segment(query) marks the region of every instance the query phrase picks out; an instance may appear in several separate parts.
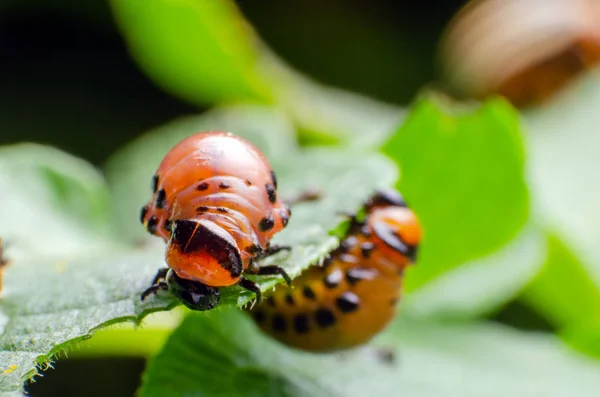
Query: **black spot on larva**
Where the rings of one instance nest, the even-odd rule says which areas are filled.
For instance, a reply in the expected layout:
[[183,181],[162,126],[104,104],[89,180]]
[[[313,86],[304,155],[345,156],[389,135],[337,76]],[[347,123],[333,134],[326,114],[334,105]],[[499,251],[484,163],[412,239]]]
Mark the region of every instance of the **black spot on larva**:
[[140,215],[140,219],[141,223],[144,223],[144,220],[149,210],[149,206],[147,205],[146,205],[142,207]]
[[226,189],[230,188],[230,184],[226,182],[222,182],[219,184],[219,188],[222,189]]
[[391,305],[394,306],[398,303],[399,299],[400,298],[396,297],[392,299],[391,300]]
[[355,256],[351,254],[341,254],[339,255],[339,259],[341,262],[348,263],[358,263],[359,261],[359,259]]
[[367,206],[386,205],[406,207],[407,205],[402,195],[393,189],[389,188],[385,188],[378,191],[371,199]]
[[259,310],[256,311],[252,313],[255,321],[260,324],[264,323],[265,319],[266,321],[266,316],[264,312]]
[[331,326],[336,322],[335,317],[333,313],[329,309],[325,308],[320,308],[316,310],[315,315],[315,319],[318,325],[324,328],[330,326]]
[[391,228],[387,225],[383,223],[375,223],[373,226],[374,234],[378,237],[388,246],[398,252],[408,257],[413,262],[416,257],[416,247],[411,245],[404,241],[402,237]]
[[353,248],[357,245],[358,241],[358,239],[354,236],[350,236],[341,242],[340,247],[340,251],[346,252]]
[[272,183],[276,189],[278,187],[278,183],[276,175],[274,171],[272,169],[271,172]]
[[339,269],[335,269],[325,277],[323,281],[325,286],[329,289],[333,289],[337,287],[343,278],[344,276],[343,272]]
[[312,289],[308,286],[304,286],[303,290],[303,294],[306,298],[314,301],[317,298],[316,295]]
[[375,278],[378,274],[377,270],[358,267],[354,267],[346,271],[346,278],[347,282],[351,285],[355,285],[358,281],[365,280],[371,280]]
[[164,189],[160,189],[157,194],[155,204],[157,209],[163,209],[166,205],[166,193]]
[[166,220],[164,223],[163,227],[167,232],[171,233],[172,229],[172,221],[170,220]]
[[281,215],[281,218],[283,226],[286,227],[289,222],[289,218],[288,214],[285,213]]
[[151,216],[148,221],[147,224],[147,231],[152,234],[155,234],[156,232],[158,222],[158,218],[155,216]]
[[366,259],[368,259],[370,256],[375,247],[373,243],[369,242],[365,242],[361,244],[361,250],[362,256]]
[[207,206],[200,206],[196,208],[196,212],[201,213],[205,212],[209,210],[209,207]]
[[275,314],[272,319],[272,327],[274,331],[279,332],[285,332],[287,329],[287,324],[283,315],[281,314]]
[[275,203],[277,199],[276,190],[273,184],[266,184],[265,187],[268,197],[268,198],[271,203]]
[[285,297],[285,302],[290,305],[292,306],[296,304],[295,303],[293,296],[289,292]]
[[362,234],[366,237],[370,237],[372,234],[372,233],[368,225],[364,225],[360,230],[361,234]]
[[272,307],[276,307],[276,304],[274,299],[273,296],[269,296],[266,300],[267,304],[271,306]]
[[228,208],[222,207],[217,207],[217,211],[222,213],[226,213],[229,212]]
[[159,181],[159,177],[158,174],[157,174],[152,177],[151,188],[153,193],[157,193],[156,192],[158,188]]
[[203,191],[208,189],[209,188],[209,184],[207,182],[203,182],[199,184],[196,189],[199,191]]
[[270,215],[261,220],[259,223],[259,230],[263,232],[272,229],[274,226],[274,221],[273,217]]
[[253,245],[247,246],[244,250],[248,253],[254,255],[258,254],[258,253],[262,252],[262,250],[260,246],[256,244],[251,244]]
[[292,214],[292,210],[290,205],[286,204],[284,204],[284,208],[285,208],[289,216],[293,215]]
[[360,304],[360,299],[357,295],[352,292],[347,291],[349,292],[345,292],[336,299],[336,305],[341,312],[345,313],[349,313],[354,311],[358,309]]
[[249,180],[245,180],[245,183],[249,186],[253,185],[251,184],[253,183]]
[[300,314],[302,315],[296,315],[294,318],[294,328],[296,332],[300,334],[304,334],[309,332],[309,318],[305,315]]

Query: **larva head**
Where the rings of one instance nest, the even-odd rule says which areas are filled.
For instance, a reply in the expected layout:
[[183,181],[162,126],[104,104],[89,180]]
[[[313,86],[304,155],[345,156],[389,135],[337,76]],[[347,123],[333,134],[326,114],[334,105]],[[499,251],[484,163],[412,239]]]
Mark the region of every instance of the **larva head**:
[[167,245],[166,260],[169,267],[174,270],[178,277],[183,279],[202,283],[208,286],[218,287],[231,285],[237,282],[243,270],[243,264],[239,249],[233,237],[221,227],[210,221],[199,219],[172,221],[171,236]]
[[179,299],[184,305],[192,310],[203,311],[209,310],[217,306],[220,300],[220,294],[218,288],[207,286],[201,283],[189,281],[178,277],[171,268],[167,274],[166,280],[170,293]]
[[396,267],[401,270],[416,260],[417,249],[421,239],[422,234],[422,230],[418,220],[414,212],[404,205],[387,205],[381,204],[373,207],[368,214],[367,224],[372,234],[372,240],[375,250]]

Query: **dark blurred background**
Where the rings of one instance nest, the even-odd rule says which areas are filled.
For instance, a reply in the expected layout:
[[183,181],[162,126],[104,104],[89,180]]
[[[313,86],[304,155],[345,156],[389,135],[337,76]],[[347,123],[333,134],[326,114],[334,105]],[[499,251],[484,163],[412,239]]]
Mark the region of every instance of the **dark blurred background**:
[[[4,0],[0,7],[0,145],[23,141],[33,141],[50,144],[98,164],[119,147],[143,132],[181,115],[203,111],[163,92],[140,72],[128,54],[114,22],[107,2],[100,0],[56,0],[52,1],[22,0]],[[284,2],[275,0],[248,1],[238,0],[238,5],[262,37],[273,50],[298,70],[324,83],[344,88],[397,104],[407,104],[417,91],[435,78],[435,49],[444,26],[465,1],[455,0],[413,0],[402,2],[390,0],[289,0]]]

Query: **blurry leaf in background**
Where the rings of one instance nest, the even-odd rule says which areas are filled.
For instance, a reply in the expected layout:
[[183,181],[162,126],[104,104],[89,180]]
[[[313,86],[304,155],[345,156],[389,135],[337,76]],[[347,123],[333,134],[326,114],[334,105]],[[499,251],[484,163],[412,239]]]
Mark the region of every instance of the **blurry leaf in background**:
[[128,322],[119,323],[98,331],[94,333],[93,337],[78,344],[59,358],[73,358],[81,359],[99,357],[150,357],[156,354],[162,347],[170,334],[180,323],[189,310],[183,306],[178,306],[172,310],[153,313],[143,318],[139,325]]
[[349,145],[359,148],[374,148],[379,146],[402,120],[406,112],[403,108],[387,104],[353,93],[339,89],[324,86],[290,69],[274,56],[264,53],[265,63],[265,68],[274,83],[275,94],[281,106],[290,116],[299,127],[299,136],[303,143],[329,144],[334,143]]
[[233,3],[227,0],[216,1],[206,0],[110,0],[117,21],[134,57],[159,86],[194,103],[202,104],[244,99],[266,101],[270,98],[269,87],[257,70],[258,54],[251,27],[247,25]]
[[0,148],[0,184],[2,193],[0,197],[0,235],[7,245],[14,247],[7,252],[18,260],[25,257],[54,257],[70,253],[90,253],[93,249],[100,250],[105,248],[112,229],[111,220],[105,216],[110,212],[110,196],[102,175],[88,163],[51,147],[32,144],[19,144]]
[[516,237],[527,221],[529,214],[529,201],[524,175],[524,151],[521,139],[518,115],[505,101],[497,99],[488,101],[473,109],[450,109],[439,100],[429,97],[420,100],[415,104],[406,121],[384,146],[385,153],[397,162],[401,169],[401,178],[398,187],[419,217],[425,232],[423,242],[420,247],[418,264],[407,277],[407,289],[412,290],[463,263],[493,252]]
[[489,314],[518,296],[538,274],[547,256],[547,243],[545,237],[536,225],[529,224],[525,226],[518,236],[500,249],[489,255],[466,262],[441,274],[432,280],[405,295],[400,306],[401,315],[409,317],[445,319],[470,319]]
[[566,351],[561,343],[552,337],[519,333],[503,327],[487,325],[446,325],[398,321],[374,342],[376,346],[391,350],[396,357],[395,363],[386,363],[372,346],[342,354],[318,355],[290,350],[261,335],[249,318],[237,310],[214,311],[211,316],[193,312],[168,339],[163,350],[150,364],[140,391],[140,397],[201,395],[212,396],[336,396],[395,395],[417,397],[458,396],[462,397],[549,396],[596,396],[600,381],[597,375],[600,368],[596,362]]
[[600,321],[597,317],[587,322],[570,325],[565,327],[559,331],[559,336],[571,347],[578,351],[596,359],[600,359]]
[[526,120],[531,156],[529,160],[531,187],[539,217],[552,234],[551,256],[544,272],[525,297],[533,307],[543,313],[558,326],[585,326],[585,322],[596,323],[600,318],[600,252],[597,247],[600,236],[600,181],[598,177],[600,138],[598,131],[600,116],[598,109],[600,102],[600,74],[593,73],[580,81],[545,107],[526,114]]
[[556,1],[548,3],[543,12],[535,12],[541,5],[539,1],[491,0],[474,1],[459,14],[447,32],[441,47],[441,59],[445,66],[446,81],[464,94],[471,96],[482,96],[494,92],[502,93],[518,106],[530,108],[525,112],[523,125],[527,134],[529,151],[528,166],[530,189],[534,203],[536,223],[548,230],[549,253],[542,272],[524,293],[523,300],[555,326],[563,329],[564,338],[580,349],[598,356],[600,350],[600,256],[597,246],[600,235],[600,185],[597,174],[600,163],[598,152],[600,145],[598,106],[600,102],[600,75],[596,69],[600,60],[599,9],[595,0]]
[[585,266],[558,237],[550,235],[549,240],[549,246],[548,259],[542,271],[525,293],[524,300],[540,312],[557,327],[579,325],[600,321],[600,290],[591,278]]
[[161,0],[113,0],[112,5],[122,31],[134,56],[140,65],[157,84],[170,92],[196,104],[217,103],[228,101],[245,100],[274,103],[285,110],[300,127],[301,138],[308,143],[330,144],[350,141],[355,146],[378,145],[401,118],[403,112],[400,108],[337,89],[324,87],[292,70],[261,43],[232,1],[184,0],[171,1]]

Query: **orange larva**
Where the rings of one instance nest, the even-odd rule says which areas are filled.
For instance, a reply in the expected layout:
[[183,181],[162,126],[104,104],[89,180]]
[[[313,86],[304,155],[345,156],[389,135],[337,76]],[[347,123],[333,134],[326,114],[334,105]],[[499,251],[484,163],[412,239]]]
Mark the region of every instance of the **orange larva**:
[[148,232],[167,241],[166,260],[168,267],[159,271],[151,287],[142,295],[142,299],[160,289],[168,289],[187,306],[196,310],[208,310],[219,303],[219,288],[236,284],[252,291],[260,298],[260,290],[257,284],[245,278],[244,274],[280,274],[289,280],[287,274],[278,266],[256,267],[256,260],[285,248],[270,245],[270,239],[287,225],[291,211],[278,197],[276,176],[264,155],[251,143],[230,133],[220,132],[207,132],[194,135],[182,141],[168,152],[152,179],[152,197],[149,203],[142,208],[141,220]]
[[402,278],[405,268],[415,260],[418,245],[421,239],[421,228],[415,214],[406,206],[402,197],[393,191],[382,191],[374,196],[366,205],[366,217],[362,222],[353,216],[350,228],[338,248],[333,251],[323,266],[312,266],[292,282],[292,287],[278,287],[258,305],[251,308],[250,313],[261,329],[281,342],[292,347],[315,352],[322,352],[346,349],[365,343],[385,327],[394,317],[401,292]]

